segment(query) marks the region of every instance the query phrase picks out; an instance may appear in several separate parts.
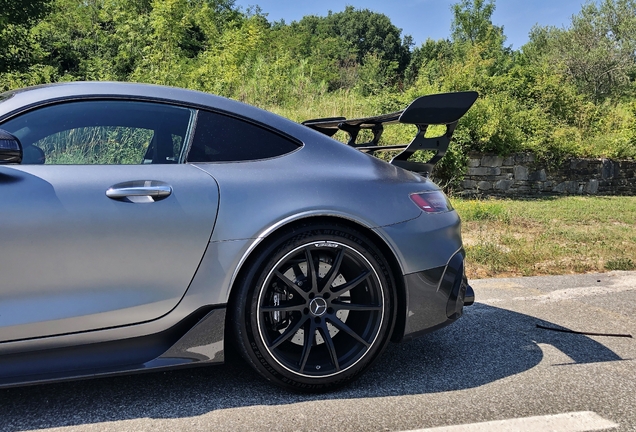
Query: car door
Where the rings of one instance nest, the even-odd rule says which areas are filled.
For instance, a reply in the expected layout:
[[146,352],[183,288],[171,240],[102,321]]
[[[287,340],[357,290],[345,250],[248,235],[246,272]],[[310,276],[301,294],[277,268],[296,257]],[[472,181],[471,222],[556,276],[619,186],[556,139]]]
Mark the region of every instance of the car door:
[[168,313],[183,297],[204,254],[214,226],[219,198],[216,181],[208,174],[191,165],[180,163],[191,132],[195,110],[147,101],[92,100],[61,103],[38,108],[13,117],[0,125],[20,139],[24,150],[23,164],[0,166],[0,342],[93,330],[150,321]]

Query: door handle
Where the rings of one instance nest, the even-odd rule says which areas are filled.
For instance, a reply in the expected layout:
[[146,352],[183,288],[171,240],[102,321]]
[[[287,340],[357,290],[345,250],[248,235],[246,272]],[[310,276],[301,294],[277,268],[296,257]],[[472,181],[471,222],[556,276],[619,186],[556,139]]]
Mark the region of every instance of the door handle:
[[144,203],[153,202],[164,199],[171,195],[173,190],[171,186],[163,182],[148,180],[134,181],[116,184],[106,190],[106,196],[111,199],[128,202],[139,203]]
[[134,197],[147,196],[155,198],[164,198],[168,196],[172,193],[172,188],[169,186],[148,186],[146,187],[123,187],[119,188],[111,187],[106,191],[106,195],[110,198],[116,199],[128,197]]

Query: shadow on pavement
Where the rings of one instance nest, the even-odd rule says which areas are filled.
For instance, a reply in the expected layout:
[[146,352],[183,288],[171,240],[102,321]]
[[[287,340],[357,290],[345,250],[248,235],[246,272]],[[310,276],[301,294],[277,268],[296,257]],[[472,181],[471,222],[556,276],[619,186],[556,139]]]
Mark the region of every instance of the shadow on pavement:
[[529,316],[477,303],[466,311],[465,316],[453,325],[419,339],[401,344],[391,344],[375,366],[353,384],[337,392],[315,395],[299,394],[280,389],[266,382],[242,363],[235,362],[221,366],[35,386],[0,390],[0,430],[13,431],[78,425],[139,418],[179,418],[196,416],[217,410],[258,405],[282,405],[300,402],[433,393],[477,387],[523,372],[537,365],[544,358],[538,343],[552,345],[571,358],[575,364],[618,361],[622,359],[605,346],[584,335],[555,332],[537,328],[537,324],[559,328],[554,324]]

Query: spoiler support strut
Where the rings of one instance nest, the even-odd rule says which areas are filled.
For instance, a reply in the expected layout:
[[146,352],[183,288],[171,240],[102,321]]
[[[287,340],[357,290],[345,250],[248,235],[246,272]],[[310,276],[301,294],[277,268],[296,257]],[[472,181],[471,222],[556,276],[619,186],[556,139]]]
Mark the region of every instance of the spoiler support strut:
[[[355,119],[348,119],[341,117],[307,120],[302,124],[329,136],[333,136],[340,129],[349,135],[348,145],[361,151],[372,155],[377,151],[403,150],[389,162],[393,165],[428,176],[431,172],[434,165],[442,159],[447,151],[453,134],[461,117],[467,112],[477,99],[478,93],[470,91],[423,96],[416,99],[404,110],[379,116]],[[398,123],[416,125],[418,130],[416,135],[410,144],[400,145],[380,145],[379,142],[384,130],[384,126]],[[436,153],[425,163],[407,160],[418,150],[431,150]],[[429,125],[446,125],[446,132],[441,136],[432,138],[424,136]],[[363,129],[370,130],[373,134],[373,139],[366,143],[357,143],[359,132]]]

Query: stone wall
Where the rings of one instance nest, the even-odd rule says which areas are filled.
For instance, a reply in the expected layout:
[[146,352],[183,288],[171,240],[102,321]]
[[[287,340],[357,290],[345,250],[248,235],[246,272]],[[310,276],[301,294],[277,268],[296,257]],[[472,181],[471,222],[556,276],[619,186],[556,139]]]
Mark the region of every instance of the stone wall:
[[461,195],[531,196],[546,195],[636,195],[636,160],[584,159],[574,158],[566,161],[558,168],[548,169],[545,164],[540,163],[533,153],[518,153],[505,157],[488,154],[470,154],[467,173],[462,183]]

